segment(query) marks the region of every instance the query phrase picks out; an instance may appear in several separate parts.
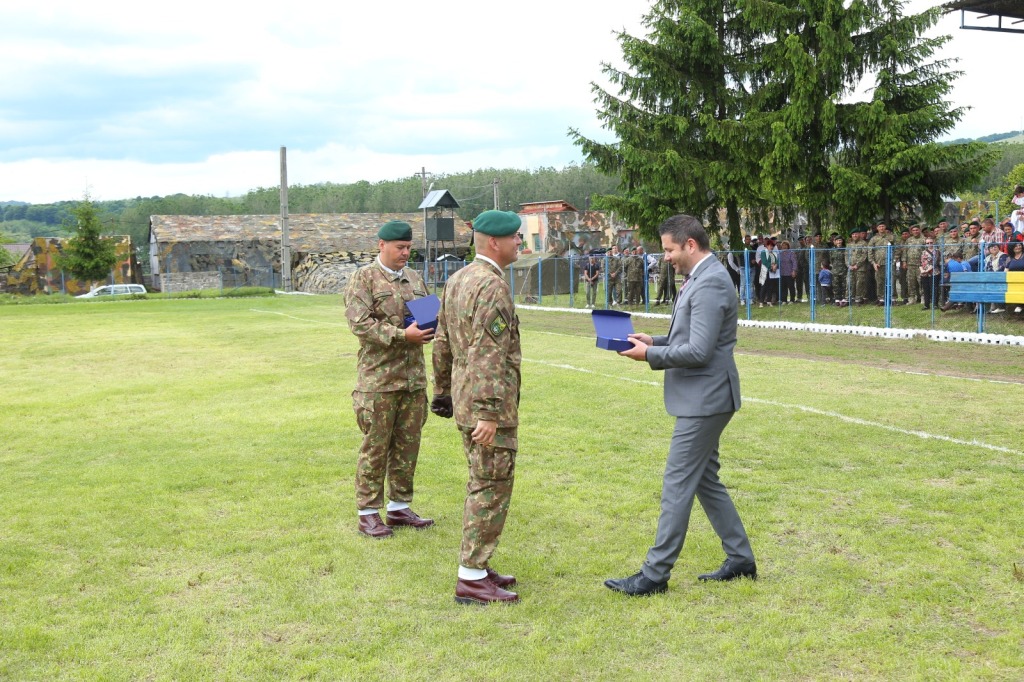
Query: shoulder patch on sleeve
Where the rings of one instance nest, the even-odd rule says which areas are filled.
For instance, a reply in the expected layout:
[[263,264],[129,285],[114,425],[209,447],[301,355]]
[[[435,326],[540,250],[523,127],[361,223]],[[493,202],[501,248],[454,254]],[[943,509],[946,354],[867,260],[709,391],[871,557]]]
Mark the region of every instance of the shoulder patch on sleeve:
[[508,324],[499,312],[495,312],[493,317],[489,323],[488,323],[486,328],[489,334],[497,340],[507,328]]

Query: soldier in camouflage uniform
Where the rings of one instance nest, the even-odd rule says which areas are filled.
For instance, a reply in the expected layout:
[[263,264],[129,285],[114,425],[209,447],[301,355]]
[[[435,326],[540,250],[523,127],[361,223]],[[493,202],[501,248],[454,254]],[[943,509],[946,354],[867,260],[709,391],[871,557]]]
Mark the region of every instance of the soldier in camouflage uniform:
[[518,595],[505,589],[515,584],[515,578],[492,571],[489,563],[504,527],[513,488],[516,457],[521,356],[519,324],[509,286],[502,271],[518,258],[520,218],[512,212],[486,211],[475,220],[477,259],[451,277],[445,288],[438,323],[438,334],[433,356],[435,396],[430,409],[441,416],[454,417],[460,431],[469,471],[455,600],[462,604],[478,604],[518,601]]
[[640,251],[640,247],[637,247],[632,255],[627,258],[625,265],[627,288],[627,303],[631,305],[639,305],[642,301],[642,288],[644,272],[644,264],[645,258]]
[[[434,521],[419,517],[409,507],[413,497],[413,481],[419,450],[421,430],[427,416],[426,379],[423,345],[433,340],[433,329],[420,329],[415,321],[406,326],[409,301],[426,296],[426,288],[420,274],[406,266],[411,250],[412,229],[406,222],[390,221],[378,231],[380,254],[373,264],[360,268],[353,276],[346,290],[346,318],[350,329],[360,342],[353,402],[358,426],[363,434],[355,477],[356,499],[359,515],[358,531],[370,537],[379,538],[392,536],[392,526],[429,527]],[[386,524],[381,521],[379,510],[382,504],[385,479],[389,482]]]
[[618,305],[623,301],[624,297],[622,257],[617,244],[612,247],[611,253],[607,255],[607,274],[609,305]]
[[847,250],[842,237],[837,234],[833,240],[834,247],[828,251],[828,256],[832,273],[833,299],[837,304],[841,301],[849,300],[847,284],[848,265],[846,260]]
[[866,233],[864,230],[855,230],[851,235],[851,241],[847,250],[847,259],[851,280],[850,288],[857,303],[864,303],[867,297],[868,281],[870,265],[868,248],[864,237]]
[[911,233],[905,244],[906,271],[909,296],[909,303],[921,303],[921,282],[920,273],[922,253],[925,247],[925,239],[921,234],[921,227],[916,225],[911,228]]
[[[670,261],[662,256],[659,260],[659,277],[656,302],[655,304],[672,304],[675,299],[677,291],[674,268],[672,266]],[[723,252],[723,256],[727,256],[727,252]]]
[[886,280],[886,267],[888,255],[888,245],[892,243],[892,237],[884,223],[880,223],[876,229],[876,234],[869,242],[869,256],[874,273],[876,287],[877,305],[884,305],[886,294],[885,284]]

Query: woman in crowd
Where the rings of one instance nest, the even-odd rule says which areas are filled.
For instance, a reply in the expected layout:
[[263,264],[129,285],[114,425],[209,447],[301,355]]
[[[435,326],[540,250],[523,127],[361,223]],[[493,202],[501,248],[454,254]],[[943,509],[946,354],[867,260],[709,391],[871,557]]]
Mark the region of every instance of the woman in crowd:
[[761,300],[758,307],[762,307],[766,304],[774,305],[778,300],[780,281],[779,258],[778,254],[775,250],[775,243],[774,239],[769,239],[765,245],[765,251],[762,257],[761,264],[762,271],[760,279],[762,283]]
[[795,251],[791,250],[789,241],[783,240],[780,244],[779,256],[781,276],[781,302],[784,304],[797,303],[796,292],[796,280],[798,268],[797,255]]

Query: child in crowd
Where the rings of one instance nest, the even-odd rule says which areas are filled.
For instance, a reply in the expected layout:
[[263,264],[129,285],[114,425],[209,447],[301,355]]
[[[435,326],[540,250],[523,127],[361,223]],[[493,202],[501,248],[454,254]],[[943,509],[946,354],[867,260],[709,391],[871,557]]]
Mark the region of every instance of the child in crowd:
[[818,280],[824,303],[832,303],[832,274],[828,260],[823,260],[818,276]]

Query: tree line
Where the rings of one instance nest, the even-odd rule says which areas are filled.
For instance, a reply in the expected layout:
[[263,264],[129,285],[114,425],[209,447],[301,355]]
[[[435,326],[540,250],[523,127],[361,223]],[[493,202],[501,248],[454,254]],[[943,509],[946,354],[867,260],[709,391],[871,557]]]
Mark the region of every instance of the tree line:
[[[496,179],[499,209],[518,210],[521,203],[546,200],[565,200],[581,210],[591,208],[591,197],[617,192],[618,178],[599,171],[592,163],[556,169],[548,167],[532,170],[491,168],[452,174],[440,174],[422,179],[417,176],[377,182],[329,183],[290,186],[288,200],[290,213],[397,213],[416,212],[426,187],[449,190],[460,204],[457,214],[462,219],[471,219],[484,210],[494,207]],[[146,244],[150,215],[276,215],[279,211],[279,187],[254,189],[239,197],[222,198],[213,196],[177,194],[168,196],[92,202],[105,234],[129,234],[137,244]],[[7,241],[26,241],[34,237],[65,236],[71,234],[78,220],[74,213],[81,201],[63,201],[50,204],[8,204],[0,207],[0,232]]]
[[645,35],[618,34],[625,68],[603,65],[611,87],[593,86],[600,119],[618,138],[610,143],[596,141],[570,130],[588,161],[622,178],[622,192],[600,198],[599,205],[616,211],[649,234],[667,216],[680,211],[707,217],[713,226],[724,213],[733,248],[739,245],[741,220],[758,225],[783,225],[800,213],[812,234],[833,228],[842,232],[880,220],[901,225],[938,216],[945,199],[977,185],[996,161],[996,147],[979,142],[938,143],[965,114],[946,100],[959,74],[951,61],[934,57],[950,36],[924,37],[943,14],[940,6],[909,16],[899,0],[657,0],[644,18]]

